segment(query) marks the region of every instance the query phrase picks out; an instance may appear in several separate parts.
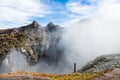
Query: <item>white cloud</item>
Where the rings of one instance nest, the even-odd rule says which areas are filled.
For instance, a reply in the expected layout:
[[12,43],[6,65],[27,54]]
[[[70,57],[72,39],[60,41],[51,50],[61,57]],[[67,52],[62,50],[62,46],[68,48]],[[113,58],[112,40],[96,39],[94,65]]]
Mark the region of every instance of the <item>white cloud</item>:
[[[79,14],[76,16],[73,14],[74,15],[69,15],[70,18],[69,21],[65,21],[64,23],[65,25],[69,25],[70,26],[69,22],[70,24],[70,22],[74,23],[78,22],[83,19],[88,18],[90,18],[98,16],[107,17],[107,15],[110,20],[110,16],[113,18],[119,18],[120,16],[119,17],[120,12],[119,8],[120,10],[120,1],[118,0],[89,0],[87,1],[92,1],[90,2],[94,4],[88,5],[82,5],[79,0],[76,1],[72,1],[67,3],[67,6],[66,6],[68,10],[72,12],[72,13]],[[97,2],[96,3],[96,4],[93,3]]]
[[73,12],[67,16],[71,17],[70,18],[69,21],[64,21],[64,25],[68,27],[69,26],[71,25],[71,24],[68,23],[72,23],[73,24],[72,25],[76,23],[82,20],[83,19],[90,17],[96,16],[96,13],[95,13],[98,7],[98,5],[94,3],[98,2],[95,0],[87,0],[85,1],[89,3],[90,1],[90,5],[85,4],[87,5],[85,5],[80,2],[80,0],[76,0],[74,1],[69,1],[66,5],[67,8],[69,12]]
[[[17,27],[19,25],[24,25],[22,24],[27,23],[27,19],[28,21],[32,16],[37,17],[43,17],[44,15],[49,13],[47,9],[49,8],[45,5],[40,2],[42,1],[32,0],[8,0],[10,1],[6,0],[0,0],[0,24],[6,26],[10,27],[10,25],[6,25],[7,22],[12,23],[10,24],[14,27]],[[0,26],[0,28],[5,28],[1,26]]]
[[84,5],[78,1],[74,2],[70,2],[66,4],[68,5],[66,5],[69,11],[70,11],[77,14],[87,15],[90,14],[91,10],[92,12],[95,7],[96,6],[91,5]]
[[120,10],[120,1],[118,0],[102,0],[99,5],[99,7],[97,11],[97,14],[100,15],[100,14],[103,15],[111,15],[116,16],[118,15],[115,15],[120,13],[119,8]]

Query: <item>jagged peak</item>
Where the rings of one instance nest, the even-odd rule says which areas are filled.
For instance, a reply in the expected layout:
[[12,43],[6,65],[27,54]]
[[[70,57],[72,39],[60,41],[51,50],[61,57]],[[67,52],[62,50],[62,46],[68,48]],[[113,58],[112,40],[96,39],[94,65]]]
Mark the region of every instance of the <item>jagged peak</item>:
[[32,23],[33,28],[38,28],[38,26],[40,26],[38,22],[34,20]]
[[52,22],[49,22],[47,25],[47,27],[51,26],[55,26],[56,25]]
[[40,26],[37,21],[33,21],[31,24],[24,26],[20,27],[19,30],[23,31],[27,29],[38,29],[39,25]]
[[52,22],[51,22],[47,24],[47,27],[49,31],[52,31],[57,30],[58,26],[59,25],[56,25]]

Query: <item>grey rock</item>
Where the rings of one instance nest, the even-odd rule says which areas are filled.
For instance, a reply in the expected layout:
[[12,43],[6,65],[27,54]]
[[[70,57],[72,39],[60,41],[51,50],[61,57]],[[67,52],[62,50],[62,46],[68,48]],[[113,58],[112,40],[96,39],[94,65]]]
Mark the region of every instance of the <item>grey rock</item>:
[[86,64],[88,65],[86,65],[82,68],[79,70],[77,71],[80,72],[99,72],[107,70],[112,69],[116,67],[120,67],[120,54],[112,54],[108,55],[105,55],[98,57],[92,61],[88,63]]

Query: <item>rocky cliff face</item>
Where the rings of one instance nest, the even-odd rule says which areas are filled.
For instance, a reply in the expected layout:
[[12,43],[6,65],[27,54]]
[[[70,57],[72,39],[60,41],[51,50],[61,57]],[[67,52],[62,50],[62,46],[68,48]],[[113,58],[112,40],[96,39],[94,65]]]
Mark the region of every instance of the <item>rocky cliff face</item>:
[[80,72],[100,72],[105,71],[118,67],[120,67],[120,54],[112,54],[110,55],[105,55],[98,57],[94,60],[90,62],[85,66],[81,69],[77,71]]
[[48,26],[42,27],[42,26],[37,23],[39,22],[33,21],[34,22],[28,25],[17,28],[10,29],[0,30],[0,60],[1,62],[5,59],[6,55],[12,54],[10,52],[14,50],[18,51],[25,55],[27,59],[27,60],[30,64],[31,65],[36,63],[40,61],[38,60],[41,59],[47,62],[51,63],[55,62],[53,63],[58,63],[60,58],[61,60],[63,56],[62,55],[63,53],[59,45],[60,40],[62,32],[62,28],[57,25],[53,24],[52,22],[47,25]]

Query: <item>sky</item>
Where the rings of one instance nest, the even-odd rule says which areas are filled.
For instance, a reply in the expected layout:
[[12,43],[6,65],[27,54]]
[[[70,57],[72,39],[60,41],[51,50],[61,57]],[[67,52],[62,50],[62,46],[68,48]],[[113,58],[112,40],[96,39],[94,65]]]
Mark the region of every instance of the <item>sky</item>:
[[70,21],[72,22],[73,20],[77,22],[79,20],[89,16],[92,12],[94,12],[98,5],[98,0],[0,0],[0,28],[5,28],[18,27],[23,25],[28,24],[35,20],[39,22],[42,25],[46,25],[50,22],[54,22],[56,24],[64,26],[64,24],[65,24]]

